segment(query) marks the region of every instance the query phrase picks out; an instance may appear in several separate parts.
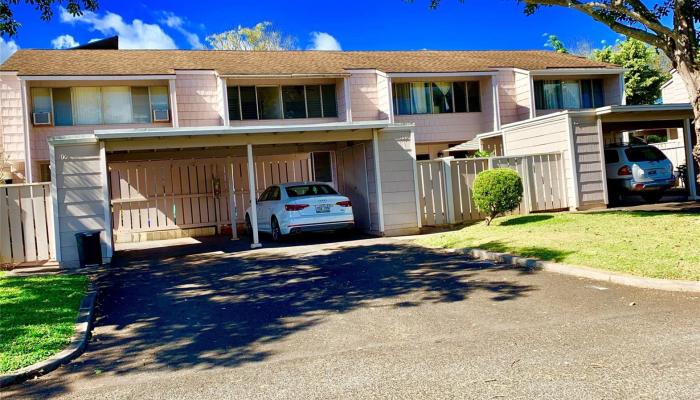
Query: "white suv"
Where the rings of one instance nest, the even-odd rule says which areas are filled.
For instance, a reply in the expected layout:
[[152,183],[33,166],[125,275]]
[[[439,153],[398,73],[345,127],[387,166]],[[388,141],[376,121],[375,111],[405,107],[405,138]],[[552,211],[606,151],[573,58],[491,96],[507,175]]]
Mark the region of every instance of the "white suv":
[[674,186],[676,181],[671,161],[656,147],[644,144],[632,144],[628,145],[610,145],[605,148],[605,156],[608,187],[611,202],[617,201],[622,194],[639,194],[646,202],[657,202],[662,198],[664,191]]

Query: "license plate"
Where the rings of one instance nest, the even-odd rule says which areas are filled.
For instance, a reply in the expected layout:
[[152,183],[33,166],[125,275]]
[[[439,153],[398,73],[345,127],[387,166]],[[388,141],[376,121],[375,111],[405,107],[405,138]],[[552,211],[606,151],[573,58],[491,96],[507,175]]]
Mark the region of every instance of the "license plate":
[[321,204],[316,206],[315,205],[316,213],[329,213],[331,205],[329,204]]

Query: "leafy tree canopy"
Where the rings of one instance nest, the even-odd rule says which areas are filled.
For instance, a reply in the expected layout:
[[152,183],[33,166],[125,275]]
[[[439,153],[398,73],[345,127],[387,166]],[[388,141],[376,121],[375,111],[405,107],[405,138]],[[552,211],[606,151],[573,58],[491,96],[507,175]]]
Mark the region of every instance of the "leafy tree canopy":
[[96,11],[98,8],[98,0],[0,0],[0,36],[8,35],[9,36],[14,36],[22,25],[14,18],[13,8],[20,3],[25,3],[34,7],[40,14],[40,18],[45,21],[49,21],[53,16],[54,13],[53,8],[54,4],[66,4],[66,9],[71,15],[76,16],[82,15],[83,11]]
[[253,27],[245,27],[239,26],[235,29],[208,36],[206,40],[214,50],[239,50],[262,51],[285,50],[291,50],[295,48],[296,40],[294,37],[282,34],[281,32],[274,29],[271,22],[265,21],[257,24]]

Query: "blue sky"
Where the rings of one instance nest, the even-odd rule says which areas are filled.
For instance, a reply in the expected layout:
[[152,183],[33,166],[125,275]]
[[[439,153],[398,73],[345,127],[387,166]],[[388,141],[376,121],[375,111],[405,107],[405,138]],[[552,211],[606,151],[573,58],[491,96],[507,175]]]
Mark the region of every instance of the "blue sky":
[[120,33],[124,47],[173,48],[189,49],[206,45],[205,36],[241,25],[249,26],[261,21],[271,21],[280,30],[297,38],[297,46],[302,49],[318,47],[325,49],[340,47],[344,50],[423,49],[542,49],[546,40],[544,33],[555,33],[570,47],[583,40],[598,46],[602,40],[612,43],[619,36],[607,28],[576,12],[559,8],[543,9],[534,16],[525,16],[515,0],[466,0],[463,4],[456,0],[445,0],[438,10],[428,10],[428,0],[415,0],[412,4],[401,0],[348,0],[344,1],[300,0],[284,0],[227,1],[205,0],[178,2],[162,0],[146,1],[100,0],[100,11],[75,20],[57,9],[52,22],[42,22],[32,8],[25,5],[15,7],[16,17],[23,25],[15,37],[0,40],[0,57],[16,48],[47,48],[64,47]]

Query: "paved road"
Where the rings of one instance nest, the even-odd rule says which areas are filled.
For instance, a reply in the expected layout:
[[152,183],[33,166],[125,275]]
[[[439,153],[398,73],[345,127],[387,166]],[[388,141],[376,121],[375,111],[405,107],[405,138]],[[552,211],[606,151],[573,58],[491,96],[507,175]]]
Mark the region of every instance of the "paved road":
[[104,285],[95,335],[86,353],[74,363],[44,377],[8,390],[4,395],[15,398],[49,396],[90,399],[251,398],[285,399],[290,398],[591,398],[700,398],[700,296],[635,289],[542,272],[528,272],[411,246],[406,241],[366,240],[336,246],[316,245],[246,251],[230,241],[144,252],[134,251],[101,280]]

